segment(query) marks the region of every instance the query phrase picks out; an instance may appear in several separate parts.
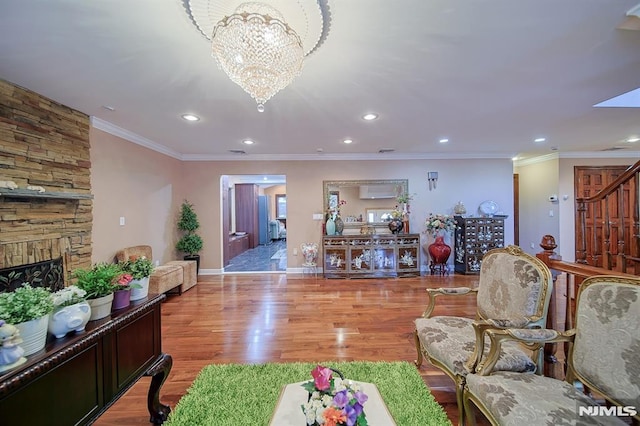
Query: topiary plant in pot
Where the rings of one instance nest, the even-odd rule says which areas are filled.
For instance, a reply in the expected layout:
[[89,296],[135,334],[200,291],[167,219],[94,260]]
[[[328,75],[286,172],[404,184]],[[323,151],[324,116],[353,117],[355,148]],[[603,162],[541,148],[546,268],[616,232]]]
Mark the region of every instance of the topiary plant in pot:
[[195,212],[192,204],[185,200],[181,206],[177,224],[178,229],[183,232],[183,234],[176,244],[176,249],[181,252],[186,253],[183,260],[195,260],[197,265],[197,270],[199,273],[200,257],[197,253],[202,250],[203,244],[202,238],[194,232],[200,227],[197,215]]

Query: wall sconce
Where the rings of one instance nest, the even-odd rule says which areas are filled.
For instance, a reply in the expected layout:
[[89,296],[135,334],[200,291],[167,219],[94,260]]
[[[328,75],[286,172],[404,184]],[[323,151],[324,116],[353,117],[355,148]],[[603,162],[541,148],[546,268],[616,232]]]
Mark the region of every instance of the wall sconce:
[[436,188],[438,179],[438,172],[429,172],[427,173],[428,177],[429,188],[430,192],[431,190]]

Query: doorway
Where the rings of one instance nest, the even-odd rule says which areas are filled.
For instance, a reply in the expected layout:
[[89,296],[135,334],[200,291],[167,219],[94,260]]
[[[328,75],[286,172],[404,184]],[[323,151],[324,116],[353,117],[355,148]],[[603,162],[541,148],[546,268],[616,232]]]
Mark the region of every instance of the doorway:
[[279,273],[286,272],[287,265],[286,218],[286,175],[229,175],[222,177],[222,204],[223,266],[223,273],[255,273],[272,272]]

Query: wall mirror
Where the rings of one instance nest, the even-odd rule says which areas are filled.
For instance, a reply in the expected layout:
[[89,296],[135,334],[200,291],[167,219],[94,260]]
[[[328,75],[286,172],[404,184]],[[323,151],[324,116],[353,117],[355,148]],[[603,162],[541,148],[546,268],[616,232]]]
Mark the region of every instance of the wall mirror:
[[333,181],[323,181],[323,204],[325,213],[337,209],[342,219],[346,224],[354,222],[359,223],[381,223],[385,221],[385,215],[395,208],[397,196],[403,193],[408,193],[408,179],[399,179],[397,180],[355,180]]

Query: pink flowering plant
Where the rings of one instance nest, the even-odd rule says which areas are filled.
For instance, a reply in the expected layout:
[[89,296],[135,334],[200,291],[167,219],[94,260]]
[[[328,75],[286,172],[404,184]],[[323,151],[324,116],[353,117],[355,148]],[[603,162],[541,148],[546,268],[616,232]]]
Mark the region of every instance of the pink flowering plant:
[[[309,399],[306,403],[301,405],[302,410],[305,415],[307,425],[340,426],[368,426],[363,407],[368,398],[357,383],[344,380],[340,373],[327,367],[319,365],[311,373],[313,380],[306,382],[301,386],[309,393]],[[339,377],[334,377],[334,372],[338,373]]]
[[131,274],[127,273],[123,273],[116,279],[115,284],[115,291],[122,290],[128,290],[134,288],[141,288],[140,284],[132,283],[134,278]]
[[425,223],[426,231],[435,237],[442,232],[447,233],[454,231],[456,229],[456,225],[454,217],[449,215],[437,214],[430,213]]

